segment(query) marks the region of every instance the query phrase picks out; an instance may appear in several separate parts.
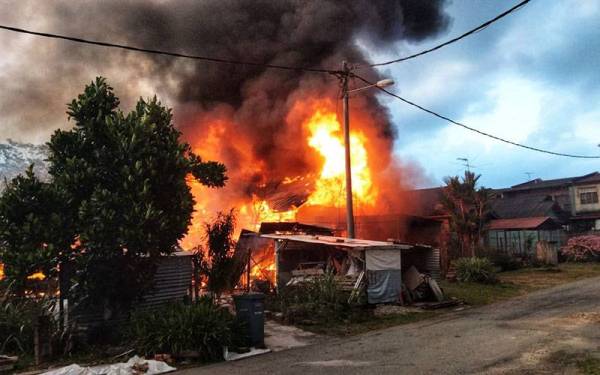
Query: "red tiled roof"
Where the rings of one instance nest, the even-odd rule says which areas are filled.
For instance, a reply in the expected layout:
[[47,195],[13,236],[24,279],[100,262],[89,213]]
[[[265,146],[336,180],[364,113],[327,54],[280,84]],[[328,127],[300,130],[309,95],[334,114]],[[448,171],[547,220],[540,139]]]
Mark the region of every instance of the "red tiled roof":
[[553,224],[558,225],[552,218],[545,216],[542,217],[515,218],[511,219],[503,219],[491,220],[488,228],[491,230],[514,229],[535,229],[550,220]]

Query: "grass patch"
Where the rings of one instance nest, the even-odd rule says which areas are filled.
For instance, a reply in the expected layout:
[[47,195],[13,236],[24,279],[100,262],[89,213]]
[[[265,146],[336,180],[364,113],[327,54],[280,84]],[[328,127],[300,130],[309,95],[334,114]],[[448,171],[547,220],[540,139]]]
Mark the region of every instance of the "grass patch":
[[593,263],[562,263],[557,267],[526,268],[514,271],[508,271],[499,274],[500,280],[505,283],[510,283],[517,284],[527,292],[551,287],[569,282],[591,277],[600,276],[600,263]]
[[442,281],[440,284],[444,292],[448,297],[455,298],[465,301],[468,305],[479,306],[507,299],[522,294],[522,290],[520,286],[510,283],[483,284],[471,282],[454,282]]
[[600,375],[600,359],[591,356],[587,356],[586,358],[577,362],[577,368],[585,375]]
[[574,352],[576,353],[561,351],[563,350],[550,354],[548,361],[563,370],[567,367],[576,367],[582,375],[600,375],[600,358],[598,358],[598,353],[595,354],[590,352]]
[[448,296],[464,300],[468,304],[475,306],[483,305],[504,300],[538,290],[548,288],[569,282],[591,277],[600,276],[600,263],[563,263],[556,267],[547,267],[527,268],[499,273],[498,277],[501,283],[493,284],[486,284],[467,282],[450,282],[444,281],[440,283],[444,291]]
[[421,321],[440,314],[436,311],[426,311],[422,312],[412,312],[400,314],[392,314],[381,316],[376,316],[369,312],[364,312],[350,320],[326,324],[318,323],[308,325],[302,324],[297,325],[304,330],[319,334],[342,337],[355,335],[375,330],[383,329],[391,327]]

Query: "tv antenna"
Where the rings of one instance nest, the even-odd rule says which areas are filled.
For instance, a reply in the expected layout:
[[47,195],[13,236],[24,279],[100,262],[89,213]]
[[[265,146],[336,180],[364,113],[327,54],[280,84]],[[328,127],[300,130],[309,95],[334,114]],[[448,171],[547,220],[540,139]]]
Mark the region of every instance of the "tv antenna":
[[466,158],[457,158],[456,160],[464,162],[463,166],[465,166],[467,171],[470,172],[470,168],[472,167],[469,162],[469,159],[465,157]]

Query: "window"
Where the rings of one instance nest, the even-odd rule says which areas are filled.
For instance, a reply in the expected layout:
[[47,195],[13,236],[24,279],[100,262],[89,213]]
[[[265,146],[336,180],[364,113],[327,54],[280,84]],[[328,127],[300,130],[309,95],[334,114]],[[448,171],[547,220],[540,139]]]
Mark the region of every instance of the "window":
[[581,204],[594,204],[599,202],[597,189],[593,188],[583,188],[585,189],[580,189],[579,192],[580,200]]

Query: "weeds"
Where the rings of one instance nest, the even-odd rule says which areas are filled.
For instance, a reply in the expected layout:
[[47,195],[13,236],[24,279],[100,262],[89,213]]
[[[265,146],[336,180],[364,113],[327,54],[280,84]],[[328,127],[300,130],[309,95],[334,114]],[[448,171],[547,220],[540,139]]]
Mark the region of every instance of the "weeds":
[[470,258],[460,258],[455,262],[457,275],[457,279],[462,282],[473,282],[491,284],[497,282],[497,277],[495,267],[489,259],[485,258],[472,257]]

